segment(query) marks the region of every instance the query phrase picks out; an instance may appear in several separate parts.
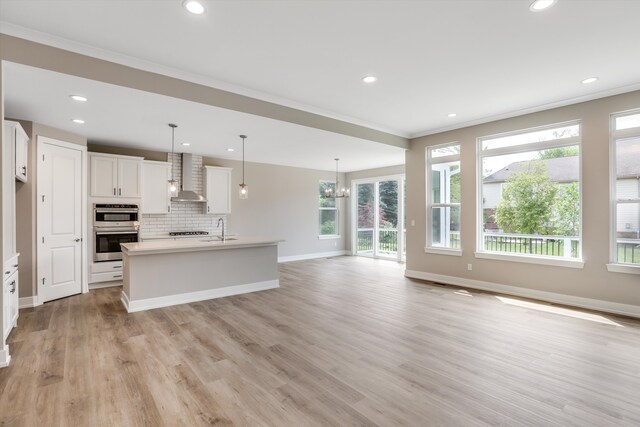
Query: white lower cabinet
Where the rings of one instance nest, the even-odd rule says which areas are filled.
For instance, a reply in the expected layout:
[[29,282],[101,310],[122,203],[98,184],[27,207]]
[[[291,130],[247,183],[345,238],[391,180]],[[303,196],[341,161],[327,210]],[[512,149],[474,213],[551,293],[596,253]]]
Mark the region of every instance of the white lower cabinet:
[[3,340],[6,340],[12,329],[17,325],[17,321],[19,314],[19,300],[18,295],[19,289],[17,265],[18,267],[17,256],[5,263],[3,286],[3,315],[4,321]]
[[91,271],[89,283],[91,284],[122,280],[123,276],[123,261],[106,261],[108,262],[91,263],[90,273]]

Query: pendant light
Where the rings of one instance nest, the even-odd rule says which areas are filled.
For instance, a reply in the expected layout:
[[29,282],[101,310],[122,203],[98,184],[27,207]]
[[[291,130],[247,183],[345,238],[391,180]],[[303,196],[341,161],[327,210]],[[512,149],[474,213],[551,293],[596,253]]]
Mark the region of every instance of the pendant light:
[[172,153],[171,160],[171,177],[168,181],[169,185],[169,190],[172,197],[177,195],[178,189],[178,181],[173,178],[174,166],[175,160],[174,156],[175,136],[175,128],[177,128],[177,125],[171,123],[167,125],[172,129],[172,146],[171,155]]
[[245,135],[238,135],[242,140],[242,182],[239,186],[239,199],[247,199],[249,190],[247,185],[245,183],[245,139],[248,137]]
[[333,189],[329,187],[325,189],[325,196],[329,198],[348,198],[350,195],[350,190],[344,187],[340,188],[339,185],[339,175],[338,166],[339,158],[335,158],[336,164],[336,168],[335,191],[335,196]]

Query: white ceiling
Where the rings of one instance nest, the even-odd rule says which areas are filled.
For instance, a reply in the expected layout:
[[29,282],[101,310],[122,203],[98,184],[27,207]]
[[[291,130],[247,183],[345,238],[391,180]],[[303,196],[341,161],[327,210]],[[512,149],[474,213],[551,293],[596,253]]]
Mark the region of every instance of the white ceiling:
[[[208,10],[202,17],[189,14],[182,7],[182,0],[90,0],[0,0],[1,31],[76,51],[196,81],[361,124],[405,136],[413,136],[548,107],[640,88],[640,63],[638,25],[640,0],[560,0],[549,10],[536,13],[528,11],[531,0],[327,1],[223,1],[203,0]],[[360,79],[367,74],[379,76],[379,82],[365,86]],[[581,85],[580,80],[595,75],[601,79],[592,85]],[[445,117],[450,112],[457,112],[456,118]]]
[[[246,134],[246,161],[325,170],[335,170],[335,156],[340,158],[340,172],[404,164],[404,149],[343,135],[266,118],[103,83],[8,62],[4,64],[5,113],[7,117],[30,120],[88,137],[90,142],[160,151],[171,151],[171,131],[167,123],[175,123],[179,125],[176,131],[176,151],[194,153],[229,159],[241,160],[242,146],[239,134]],[[81,94],[90,100],[83,104],[70,100],[70,94]],[[85,119],[85,124],[79,125],[72,122],[72,118]],[[191,143],[189,147],[180,146],[182,142]],[[235,152],[227,152],[226,148],[234,148]]]

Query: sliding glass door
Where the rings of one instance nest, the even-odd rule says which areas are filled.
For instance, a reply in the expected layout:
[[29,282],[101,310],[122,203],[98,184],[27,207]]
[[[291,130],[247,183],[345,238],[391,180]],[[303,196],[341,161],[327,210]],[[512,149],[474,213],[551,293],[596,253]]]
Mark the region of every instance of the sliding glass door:
[[396,176],[354,181],[354,210],[353,227],[355,231],[353,235],[354,241],[354,253],[358,255],[394,259],[401,261],[405,259],[404,194],[404,185],[405,181],[403,176]]

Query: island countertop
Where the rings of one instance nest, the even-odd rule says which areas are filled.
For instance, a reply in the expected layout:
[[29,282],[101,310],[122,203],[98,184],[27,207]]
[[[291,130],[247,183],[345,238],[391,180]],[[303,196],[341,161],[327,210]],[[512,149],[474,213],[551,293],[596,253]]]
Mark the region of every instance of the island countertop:
[[159,240],[130,243],[121,244],[122,252],[128,256],[145,255],[167,253],[192,252],[241,248],[267,246],[276,245],[285,240],[269,237],[250,236],[236,237],[232,237],[224,241],[214,238],[202,235],[202,239],[178,240]]

